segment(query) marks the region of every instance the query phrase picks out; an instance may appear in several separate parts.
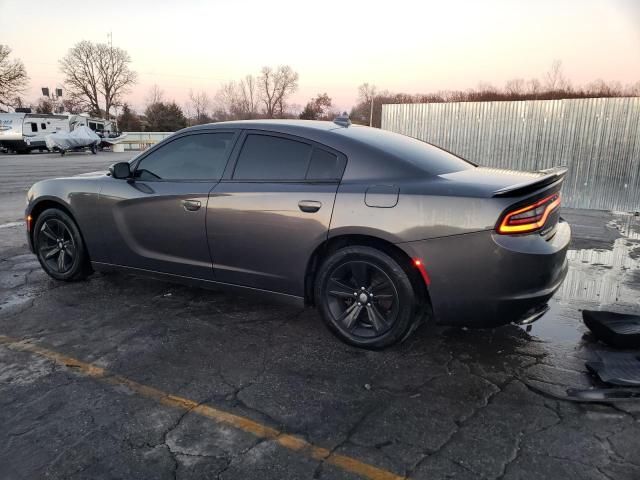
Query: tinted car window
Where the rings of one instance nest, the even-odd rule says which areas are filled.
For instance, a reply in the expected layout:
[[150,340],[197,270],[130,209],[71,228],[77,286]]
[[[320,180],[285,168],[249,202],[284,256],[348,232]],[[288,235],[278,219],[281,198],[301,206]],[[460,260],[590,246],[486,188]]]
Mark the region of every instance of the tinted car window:
[[144,180],[200,180],[219,179],[222,175],[227,161],[228,153],[234,134],[230,132],[210,133],[185,136],[170,142],[142,159],[136,170],[135,177]]
[[311,146],[305,143],[278,137],[250,134],[246,138],[238,159],[233,178],[243,180],[303,180],[308,169]]
[[315,148],[312,154],[311,161],[306,178],[310,180],[329,180],[338,179],[341,177],[343,168],[343,163],[337,155],[320,148]]
[[396,157],[412,163],[430,174],[439,175],[474,168],[475,165],[455,155],[430,144],[411,137],[383,130],[353,126],[347,129],[336,130],[336,132],[363,142]]

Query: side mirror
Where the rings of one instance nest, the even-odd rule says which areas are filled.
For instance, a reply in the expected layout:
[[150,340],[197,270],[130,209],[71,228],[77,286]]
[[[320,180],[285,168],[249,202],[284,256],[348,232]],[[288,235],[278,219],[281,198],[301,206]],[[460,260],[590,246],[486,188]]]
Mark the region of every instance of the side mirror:
[[114,179],[126,179],[131,177],[131,173],[130,164],[127,162],[118,162],[113,165],[109,168],[109,171]]

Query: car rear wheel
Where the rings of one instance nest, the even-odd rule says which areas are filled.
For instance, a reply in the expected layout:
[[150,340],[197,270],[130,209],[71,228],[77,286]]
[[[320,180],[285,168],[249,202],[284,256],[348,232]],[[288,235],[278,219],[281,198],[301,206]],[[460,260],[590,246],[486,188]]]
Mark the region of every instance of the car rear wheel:
[[315,300],[323,319],[331,331],[346,343],[360,347],[374,349],[384,348],[407,338],[420,320],[418,304],[411,282],[406,272],[393,258],[381,251],[374,248],[362,246],[352,246],[343,248],[331,254],[323,263],[318,273],[315,285]]
[[80,231],[71,217],[60,209],[52,208],[44,211],[38,216],[33,233],[33,240],[36,254],[40,263],[47,274],[56,280],[71,281],[85,279],[91,272],[89,260]]

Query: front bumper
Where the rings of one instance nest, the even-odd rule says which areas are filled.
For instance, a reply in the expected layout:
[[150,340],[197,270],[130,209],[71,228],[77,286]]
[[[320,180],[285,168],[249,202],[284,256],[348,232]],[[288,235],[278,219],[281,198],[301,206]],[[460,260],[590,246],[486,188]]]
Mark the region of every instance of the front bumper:
[[487,231],[398,244],[411,258],[420,258],[424,264],[431,280],[428,290],[436,322],[440,324],[476,327],[494,327],[514,322],[518,323],[535,316],[546,304],[560,286],[568,271],[566,255],[571,235],[570,226],[561,220],[552,239],[546,239],[537,234],[506,236]]

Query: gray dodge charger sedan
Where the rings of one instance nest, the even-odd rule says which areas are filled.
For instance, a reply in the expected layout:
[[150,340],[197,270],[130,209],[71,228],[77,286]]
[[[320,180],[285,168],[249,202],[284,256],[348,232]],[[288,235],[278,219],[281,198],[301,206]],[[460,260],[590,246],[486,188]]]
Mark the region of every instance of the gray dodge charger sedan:
[[481,327],[534,321],[547,310],[547,302],[566,276],[570,226],[560,218],[561,187],[566,170],[559,168],[531,173],[480,167],[431,145],[399,134],[351,124],[341,117],[334,122],[296,121],[241,121],[203,125],[182,130],[129,161],[113,165],[108,171],[38,182],[28,191],[27,224],[29,244],[48,275],[65,282],[84,278],[94,270],[117,269],[202,286],[227,287],[269,295],[301,305],[316,305],[329,329],[347,343],[366,348],[382,348],[406,338],[423,318],[442,324]]

